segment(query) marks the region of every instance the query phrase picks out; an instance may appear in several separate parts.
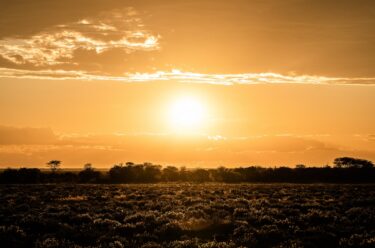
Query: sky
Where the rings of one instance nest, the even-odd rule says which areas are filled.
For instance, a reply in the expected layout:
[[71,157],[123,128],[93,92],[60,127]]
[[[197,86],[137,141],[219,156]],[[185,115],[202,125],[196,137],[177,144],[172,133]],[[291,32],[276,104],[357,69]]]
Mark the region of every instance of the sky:
[[53,159],[61,160],[63,168],[80,168],[87,162],[98,168],[108,168],[118,163],[130,161],[192,167],[243,166],[294,166],[301,163],[311,166],[324,166],[340,156],[351,156],[375,161],[375,3],[371,0],[232,0],[158,0],[116,1],[82,0],[78,1],[34,0],[2,0],[0,4],[0,168],[13,167],[45,167],[46,162]]

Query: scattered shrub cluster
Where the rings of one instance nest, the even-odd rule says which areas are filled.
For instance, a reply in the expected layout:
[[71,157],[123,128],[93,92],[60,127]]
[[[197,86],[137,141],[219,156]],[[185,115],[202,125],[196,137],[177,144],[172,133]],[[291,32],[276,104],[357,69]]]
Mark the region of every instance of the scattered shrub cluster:
[[196,184],[170,183],[165,184],[93,185],[74,185],[60,184],[38,185],[0,185],[0,242],[2,247],[152,247],[195,247],[210,248],[243,247],[375,247],[375,185],[336,185],[264,184]]

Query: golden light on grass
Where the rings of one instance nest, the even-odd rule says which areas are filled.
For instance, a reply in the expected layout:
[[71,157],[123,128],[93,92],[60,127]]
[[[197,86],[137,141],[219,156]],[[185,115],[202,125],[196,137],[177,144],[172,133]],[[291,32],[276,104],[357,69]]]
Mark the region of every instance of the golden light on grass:
[[199,98],[191,96],[181,96],[171,102],[169,106],[168,119],[169,124],[172,131],[181,134],[186,134],[201,131],[207,121],[207,111],[205,106]]

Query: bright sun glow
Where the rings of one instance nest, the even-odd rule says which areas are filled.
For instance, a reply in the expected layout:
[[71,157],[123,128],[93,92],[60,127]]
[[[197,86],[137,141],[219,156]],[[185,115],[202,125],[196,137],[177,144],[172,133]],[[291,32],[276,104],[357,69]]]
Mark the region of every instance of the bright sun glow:
[[206,117],[206,112],[204,107],[201,102],[197,99],[192,97],[183,97],[178,99],[171,103],[169,114],[169,121],[173,130],[182,133],[198,131],[203,125],[205,121]]

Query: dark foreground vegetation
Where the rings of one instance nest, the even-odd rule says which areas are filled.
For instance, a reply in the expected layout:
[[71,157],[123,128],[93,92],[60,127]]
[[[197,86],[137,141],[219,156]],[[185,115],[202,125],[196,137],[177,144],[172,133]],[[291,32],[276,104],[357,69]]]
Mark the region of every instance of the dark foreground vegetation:
[[374,164],[370,161],[346,157],[334,159],[334,166],[316,167],[307,167],[303,165],[298,165],[294,168],[284,167],[272,168],[256,167],[256,166],[236,168],[228,168],[222,167],[214,169],[200,169],[188,170],[184,167],[178,168],[171,166],[164,167],[150,163],[136,164],[129,162],[125,164],[116,165],[106,172],[95,170],[90,164],[86,164],[81,172],[64,172],[58,170],[61,162],[57,160],[53,160],[47,163],[51,171],[42,171],[39,169],[29,169],[25,168],[17,169],[6,169],[0,173],[0,183],[4,184],[43,183],[146,183],[169,182],[198,182],[196,183],[211,182],[240,183],[246,182],[255,183],[289,182],[290,183],[375,183],[375,171]]
[[170,183],[165,184],[93,185],[50,184],[46,185],[0,185],[0,247],[147,247],[187,247],[217,248],[236,247],[375,247],[375,185],[293,184],[200,184]]

